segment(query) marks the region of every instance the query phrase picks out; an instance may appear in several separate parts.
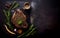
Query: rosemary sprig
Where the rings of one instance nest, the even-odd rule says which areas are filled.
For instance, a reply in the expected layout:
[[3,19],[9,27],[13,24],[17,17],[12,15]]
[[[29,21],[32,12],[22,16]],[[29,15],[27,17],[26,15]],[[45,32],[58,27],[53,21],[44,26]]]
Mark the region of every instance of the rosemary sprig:
[[10,8],[7,10],[4,9],[3,11],[6,17],[6,23],[9,27],[9,29],[10,27],[12,31],[13,28],[10,23],[11,19],[11,12],[10,12],[12,8],[14,9],[18,7],[20,5],[15,1],[14,1]]
[[14,7],[11,9],[14,9],[18,7],[19,5],[17,2]]
[[28,30],[29,31],[24,32],[23,34],[18,36],[17,38],[21,37],[25,37],[30,35],[30,33],[32,33],[35,29],[36,28],[32,28],[35,26],[31,25]]

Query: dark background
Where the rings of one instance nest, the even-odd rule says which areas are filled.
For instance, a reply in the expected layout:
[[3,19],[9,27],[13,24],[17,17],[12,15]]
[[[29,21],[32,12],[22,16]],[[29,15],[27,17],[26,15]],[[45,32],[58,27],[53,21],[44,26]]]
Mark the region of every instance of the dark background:
[[[60,24],[58,23],[60,23],[59,19],[60,21],[59,17],[60,18],[59,14],[60,15],[59,13],[60,9],[59,11],[60,6],[58,5],[60,5],[60,1],[56,0],[19,0],[22,1],[27,1],[32,2],[32,1],[36,3],[35,10],[31,13],[34,18],[33,23],[37,28],[38,31],[37,34],[33,37],[37,38],[35,37],[40,38],[44,38],[42,37],[46,38],[59,37],[60,37],[59,34],[60,36]],[[8,1],[6,0],[0,0],[0,37],[4,38],[2,37],[4,37],[8,38],[9,36],[3,31],[2,30],[2,26],[4,22],[3,23],[4,19],[4,16],[2,12],[3,5],[5,1]],[[10,0],[10,1],[11,1],[12,0]],[[59,21],[59,22],[58,22],[58,21]]]

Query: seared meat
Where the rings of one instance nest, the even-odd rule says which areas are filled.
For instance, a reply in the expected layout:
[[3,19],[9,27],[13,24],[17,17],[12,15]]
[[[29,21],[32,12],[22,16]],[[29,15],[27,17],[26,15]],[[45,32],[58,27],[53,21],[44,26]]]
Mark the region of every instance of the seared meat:
[[[17,28],[24,28],[24,25],[26,26],[27,29],[28,24],[27,26],[26,19],[26,15],[23,14],[22,10],[18,9],[14,12],[14,13],[12,17],[11,21]],[[23,26],[23,27],[22,27],[22,26]]]

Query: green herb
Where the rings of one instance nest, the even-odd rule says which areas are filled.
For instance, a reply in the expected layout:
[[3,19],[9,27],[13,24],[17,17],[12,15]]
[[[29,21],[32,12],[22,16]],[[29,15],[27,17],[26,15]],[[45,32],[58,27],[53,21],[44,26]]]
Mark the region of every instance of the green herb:
[[[3,11],[6,17],[6,23],[9,27],[9,28],[13,29],[13,27],[10,22],[11,20],[10,21],[11,17],[11,12],[10,12],[12,9],[13,7],[13,9],[18,7],[20,5],[15,1],[14,1],[9,9],[7,10],[4,9]],[[19,21],[19,23],[20,23],[20,22]]]
[[26,36],[28,36],[33,32],[35,32],[33,31],[37,28],[33,28]]
[[[36,29],[32,27],[34,26],[32,25],[31,25],[28,30],[29,31],[24,32],[23,34],[18,36],[17,38],[22,37],[26,37],[27,36],[31,34],[29,33],[31,33]],[[28,35],[27,34],[28,32]]]
[[14,9],[18,7],[19,5],[17,2],[14,7],[11,9]]
[[13,26],[10,26],[12,25],[8,22],[6,23],[9,27],[9,29],[10,27],[12,31],[13,30]]
[[12,5],[9,9],[10,11],[16,2],[15,0]]
[[7,18],[7,14],[5,13],[7,13],[4,9],[3,11],[4,13]]
[[23,22],[22,21],[18,21],[18,24],[22,24]]

